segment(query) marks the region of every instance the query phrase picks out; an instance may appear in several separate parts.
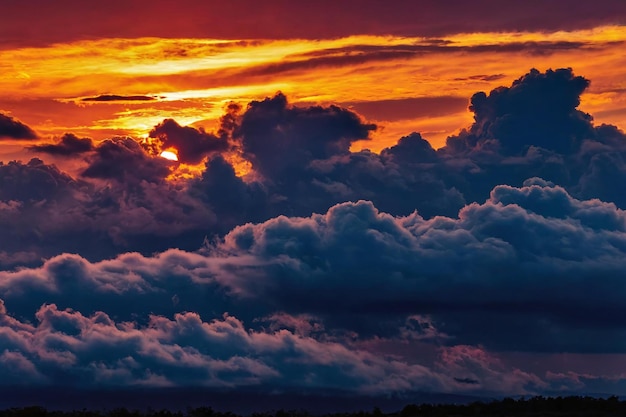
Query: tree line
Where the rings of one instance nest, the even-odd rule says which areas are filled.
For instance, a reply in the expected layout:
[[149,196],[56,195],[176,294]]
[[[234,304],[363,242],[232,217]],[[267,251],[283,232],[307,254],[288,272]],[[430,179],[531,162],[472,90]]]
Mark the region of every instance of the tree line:
[[[585,396],[553,397],[538,397],[516,399],[508,398],[490,402],[476,402],[468,404],[409,404],[399,411],[385,414],[376,406],[372,410],[344,413],[328,413],[319,417],[519,417],[611,417],[626,416],[626,401],[622,401],[616,396],[601,398]],[[117,408],[109,410],[92,410],[52,411],[39,406],[12,408],[0,411],[0,417],[243,417],[231,412],[217,411],[210,407],[189,408],[185,411],[155,410],[131,410],[124,408]],[[314,417],[314,415],[302,410],[275,410],[277,411],[252,413],[249,417]]]

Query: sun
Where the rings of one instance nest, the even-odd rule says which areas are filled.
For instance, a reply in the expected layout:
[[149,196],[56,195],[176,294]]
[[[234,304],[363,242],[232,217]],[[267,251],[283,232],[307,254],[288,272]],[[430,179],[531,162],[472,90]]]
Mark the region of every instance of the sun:
[[163,151],[162,153],[161,151],[160,157],[173,161],[178,161],[178,157],[176,153],[172,151]]

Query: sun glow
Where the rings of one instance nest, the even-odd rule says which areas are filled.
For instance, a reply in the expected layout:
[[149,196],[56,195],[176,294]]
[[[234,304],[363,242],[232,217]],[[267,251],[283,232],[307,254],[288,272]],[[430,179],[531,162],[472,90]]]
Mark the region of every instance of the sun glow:
[[176,153],[172,151],[163,151],[162,153],[161,151],[160,157],[164,158],[168,160],[174,161],[178,161],[178,158]]

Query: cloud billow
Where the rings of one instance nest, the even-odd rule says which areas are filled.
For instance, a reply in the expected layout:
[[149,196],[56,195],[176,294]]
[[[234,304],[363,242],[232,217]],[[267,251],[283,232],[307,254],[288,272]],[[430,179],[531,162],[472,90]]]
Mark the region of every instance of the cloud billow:
[[[520,188],[528,178],[539,177],[563,187],[570,195],[579,199],[599,198],[626,209],[626,196],[619,178],[626,177],[626,142],[624,133],[614,126],[593,126],[591,117],[577,110],[580,95],[589,82],[566,68],[543,73],[533,70],[507,87],[475,95],[471,109],[475,112],[475,123],[457,136],[450,137],[447,146],[436,151],[419,133],[409,134],[379,154],[367,151],[350,152],[353,141],[369,138],[375,127],[352,111],[335,106],[295,107],[282,94],[252,103],[245,109],[231,103],[216,134],[165,120],[151,131],[157,150],[128,138],[114,138],[95,144],[89,139],[65,135],[55,144],[35,145],[29,149],[86,162],[77,179],[42,161],[35,165],[12,163],[13,170],[20,167],[39,179],[28,187],[6,167],[0,174],[4,186],[2,202],[13,210],[6,218],[7,225],[23,224],[17,218],[30,218],[29,228],[9,227],[3,232],[10,244],[1,260],[13,253],[30,253],[33,260],[83,248],[82,254],[93,261],[131,250],[146,254],[174,247],[189,249],[199,246],[205,237],[223,236],[235,226],[249,222],[262,222],[281,215],[306,217],[346,201],[368,200],[383,212],[405,217],[416,210],[425,220],[440,215],[456,217],[461,209],[472,202],[484,203],[493,188],[504,183]],[[178,166],[154,154],[168,147],[177,148],[180,162],[195,163],[206,159],[203,175],[180,184],[165,180]],[[252,170],[246,178],[238,177],[230,159],[233,152],[249,162]],[[93,232],[99,237],[98,250],[89,250]],[[23,203],[28,211],[16,207]],[[50,192],[56,202],[53,207]]]
[[[294,107],[282,93],[242,108],[231,103],[216,134],[166,120],[152,130],[157,149],[176,148],[182,163],[205,163],[201,175],[191,179],[168,179],[181,165],[158,157],[155,150],[130,138],[114,138],[98,143],[67,135],[55,144],[36,145],[30,149],[82,163],[74,176],[39,159],[0,164],[1,298],[0,376],[23,374],[27,383],[50,384],[63,374],[69,384],[232,387],[251,386],[346,389],[361,393],[412,391],[428,387],[447,392],[527,394],[561,389],[582,390],[590,377],[530,372],[499,359],[512,351],[533,355],[626,354],[623,272],[626,267],[626,193],[626,135],[615,126],[598,125],[577,107],[589,81],[567,69],[542,72],[532,70],[509,86],[472,96],[473,124],[436,150],[418,133],[411,133],[380,153],[349,150],[354,141],[368,139],[376,127],[353,111],[336,106]],[[247,176],[238,176],[232,161],[238,158],[251,164]],[[607,386],[624,378],[599,374],[591,377]],[[390,346],[411,346],[387,356]]]
[[[67,384],[98,382],[105,385],[196,386],[294,385],[371,392],[424,389],[488,392],[539,392],[550,387],[551,382],[537,375],[515,371],[489,357],[489,350],[501,350],[584,353],[623,352],[624,306],[621,285],[626,247],[626,214],[609,202],[573,199],[564,189],[534,178],[523,187],[497,186],[485,203],[465,206],[458,218],[438,217],[426,220],[415,213],[401,218],[378,211],[370,202],[342,203],[321,214],[298,218],[278,217],[262,223],[239,226],[201,253],[172,250],[153,256],[127,254],[95,264],[77,255],[61,255],[46,261],[42,267],[0,272],[0,298],[4,300],[3,346],[16,363],[12,369],[0,368],[0,373],[14,372],[18,364],[31,382],[48,382],[61,371]],[[382,338],[394,343],[416,343],[439,353],[439,361],[426,367],[361,350],[358,344]],[[408,317],[423,322],[427,314],[446,325],[414,328],[402,324]],[[34,315],[37,325],[13,318]],[[302,377],[311,373],[320,375],[301,385]],[[216,317],[218,311],[229,311],[230,316]],[[490,327],[484,328],[485,317],[492,317]]]
[[[44,300],[79,308],[101,309],[130,318],[127,306],[148,305],[154,313],[171,314],[177,307],[207,313],[218,304],[249,319],[250,310],[262,315],[276,311],[323,316],[336,325],[354,313],[387,316],[447,312],[490,312],[549,320],[567,330],[581,330],[581,323],[569,319],[584,314],[590,331],[602,321],[606,331],[623,329],[623,294],[618,291],[626,248],[626,214],[609,202],[576,200],[559,186],[529,184],[521,188],[497,186],[484,204],[471,204],[461,210],[458,218],[438,217],[426,220],[415,213],[405,217],[395,217],[377,210],[370,202],[342,203],[321,214],[298,218],[278,217],[262,223],[239,226],[225,236],[223,241],[206,247],[204,254],[171,250],[155,257],[126,254],[112,260],[92,263],[76,255],[61,255],[46,262],[41,268],[2,273],[1,297],[26,309],[34,309]],[[585,341],[563,340],[573,352],[592,348]],[[626,350],[625,344],[607,345],[597,342],[596,349]],[[531,341],[549,350],[555,341],[547,339]],[[593,297],[584,290],[593,284]],[[489,335],[499,346],[498,334]],[[515,340],[518,349],[525,345],[521,340]],[[177,304],[169,300],[176,295]]]
[[489,95],[482,92],[472,95],[470,109],[474,114],[475,121],[469,131],[462,134],[457,138],[448,138],[448,146],[455,148],[481,148],[493,140],[502,153],[506,155],[522,154],[531,146],[539,147],[562,154],[577,152],[583,139],[594,137],[590,116],[576,109],[580,103],[580,96],[590,82],[581,76],[573,76],[571,69],[548,70],[545,74],[533,69],[525,76],[515,81],[510,88],[502,87],[492,90]]
[[316,106],[305,108],[299,108],[288,104],[287,99],[283,94],[279,93],[273,97],[251,102],[242,117],[240,125],[235,131],[235,138],[241,141],[244,154],[260,174],[271,180],[278,181],[282,175],[284,181],[288,181],[290,171],[295,168],[308,165],[313,160],[327,159],[336,155],[345,155],[349,153],[351,143],[360,139],[368,139],[371,131],[375,130],[376,125],[364,123],[355,113],[337,106],[324,107]]

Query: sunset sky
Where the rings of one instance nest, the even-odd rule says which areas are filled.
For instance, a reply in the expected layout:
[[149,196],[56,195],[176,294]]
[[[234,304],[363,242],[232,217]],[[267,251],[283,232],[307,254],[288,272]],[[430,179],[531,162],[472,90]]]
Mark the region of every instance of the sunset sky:
[[5,1],[0,23],[0,384],[18,384],[24,393],[63,390],[205,389],[232,392],[289,392],[408,398],[423,392],[491,398],[510,395],[626,394],[626,118],[626,4],[623,0],[417,1],[125,1]]

